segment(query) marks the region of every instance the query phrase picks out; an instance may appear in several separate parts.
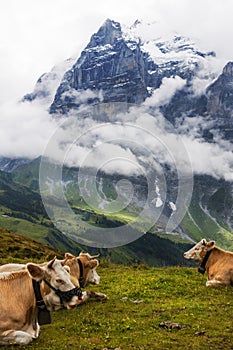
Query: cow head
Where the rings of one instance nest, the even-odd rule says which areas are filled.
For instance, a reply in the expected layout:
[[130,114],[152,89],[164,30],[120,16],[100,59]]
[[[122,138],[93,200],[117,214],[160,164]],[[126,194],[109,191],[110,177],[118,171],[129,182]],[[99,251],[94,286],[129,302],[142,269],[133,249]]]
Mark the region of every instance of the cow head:
[[209,241],[208,243],[206,239],[202,239],[202,240],[189,250],[183,254],[184,258],[188,260],[193,260],[198,263],[201,263],[203,260],[205,256],[208,251],[214,248],[215,244],[215,242],[213,241]]
[[80,260],[83,266],[84,270],[83,272],[84,286],[90,284],[96,285],[100,283],[100,278],[97,272],[96,271],[97,266],[98,268],[99,262],[97,259],[94,259],[100,255],[92,256],[87,253],[80,253],[78,257],[76,258]]
[[[37,281],[41,282],[42,290],[42,296],[49,310],[56,310],[61,308],[64,306],[68,309],[72,309],[76,307],[76,305],[80,303],[80,298],[76,295],[72,295],[69,301],[62,301],[56,291],[65,292],[69,292],[75,288],[75,287],[79,287],[79,284],[71,282],[71,277],[68,271],[70,267],[65,267],[55,258],[42,266],[37,264],[31,263],[27,263],[26,267],[30,276]],[[47,286],[45,282],[47,282],[50,284],[51,288]]]
[[97,266],[98,267],[99,263],[97,259],[94,259],[100,255],[92,256],[87,253],[80,253],[78,257],[75,256],[69,253],[65,253],[65,258],[62,262],[62,264],[67,264],[70,268],[70,272],[71,276],[76,277],[79,281],[83,288],[89,284],[99,284],[100,280],[100,278],[96,271]]

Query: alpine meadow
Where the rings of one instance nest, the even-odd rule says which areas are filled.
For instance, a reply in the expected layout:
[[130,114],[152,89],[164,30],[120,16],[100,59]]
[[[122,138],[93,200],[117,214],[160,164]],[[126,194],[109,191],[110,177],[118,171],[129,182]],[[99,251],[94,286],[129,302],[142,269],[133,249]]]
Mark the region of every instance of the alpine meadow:
[[[104,292],[110,298],[105,301],[99,301],[91,300],[71,311],[61,310],[52,313],[52,324],[41,326],[40,336],[29,345],[19,347],[23,349],[60,350],[71,349],[91,350],[114,349],[175,349],[228,349],[232,349],[232,287],[217,288],[205,288],[206,277],[199,274],[196,268],[178,267],[150,267],[144,264],[132,264],[128,266],[110,263],[105,259],[100,259],[98,270],[100,277],[100,284],[89,289]],[[20,236],[2,230],[1,235],[4,251],[2,255],[1,263],[30,261],[36,250],[40,261],[48,260],[56,252],[26,238],[19,240]],[[22,259],[14,257],[12,252],[5,253],[14,238],[16,251],[27,257]],[[8,349],[15,349],[15,346],[9,346]]]

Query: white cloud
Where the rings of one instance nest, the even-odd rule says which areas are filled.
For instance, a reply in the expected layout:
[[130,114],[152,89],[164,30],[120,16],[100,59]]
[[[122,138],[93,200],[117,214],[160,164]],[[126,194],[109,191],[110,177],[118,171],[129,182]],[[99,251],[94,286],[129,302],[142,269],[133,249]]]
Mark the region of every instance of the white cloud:
[[227,181],[233,181],[233,161],[232,144],[229,143],[229,149],[225,149],[217,144],[213,144],[205,142],[199,139],[191,139],[187,137],[184,137],[183,140],[190,157],[194,173],[199,174],[206,174],[218,178],[223,178]]
[[94,99],[96,98],[100,100],[101,102],[103,99],[103,95],[101,90],[96,90],[96,91],[88,89],[83,91],[79,91],[74,89],[69,89],[69,90],[64,92],[62,95],[62,99],[64,99],[67,97],[69,97],[72,101],[73,103],[78,104],[82,104],[86,103],[89,99]]
[[[82,118],[77,118],[78,114],[59,120],[52,118],[40,104],[28,103],[6,104],[0,108],[0,121],[1,125],[0,134],[0,156],[15,157],[25,157],[34,158],[42,154],[49,143],[50,154],[54,159],[59,160],[70,166],[92,167],[109,173],[116,172],[128,175],[137,175],[146,173],[152,169],[161,172],[161,165],[168,164],[184,173],[206,174],[229,181],[233,181],[233,156],[231,143],[220,139],[216,136],[217,143],[207,143],[201,137],[201,129],[209,123],[203,117],[191,118],[186,118],[182,125],[175,129],[159,112],[149,115],[146,104],[140,107],[133,107],[129,113],[116,116],[115,121],[103,124],[98,119],[94,120],[90,117]],[[151,100],[147,106],[151,106]]]
[[108,173],[116,172],[128,175],[137,175],[149,172],[153,169],[158,172],[162,171],[161,165],[168,164],[182,174],[206,174],[229,181],[233,181],[233,161],[232,144],[226,141],[217,143],[209,143],[204,141],[201,136],[201,131],[204,126],[208,126],[209,121],[202,117],[186,118],[182,126],[174,128],[159,112],[149,115],[146,105],[139,107],[133,107],[129,113],[116,116],[115,121],[102,124],[97,115],[95,120],[88,117],[84,119],[76,116],[66,119],[63,128],[58,129],[51,143],[51,156],[70,166],[93,167]]
[[147,98],[145,102],[144,103],[145,106],[150,106],[148,105],[156,106],[158,107],[166,104],[169,103],[169,102],[176,92],[176,91],[181,89],[185,86],[186,82],[187,81],[183,79],[178,76],[174,76],[176,77],[166,78],[166,77],[162,79],[162,83],[158,89],[154,90],[153,94],[151,97]]
[[205,57],[205,59],[199,61],[199,69],[191,82],[191,89],[192,91],[195,95],[199,96],[204,93],[205,93],[206,88],[211,84],[222,71],[222,67],[223,67],[225,63],[223,59],[219,59],[216,57],[208,56],[210,57]]
[[0,131],[0,156],[13,157],[18,157],[35,158],[42,154],[47,142],[51,136],[56,127],[57,123],[45,110],[44,107],[36,103],[19,103],[6,103],[0,107],[0,122],[1,126]]

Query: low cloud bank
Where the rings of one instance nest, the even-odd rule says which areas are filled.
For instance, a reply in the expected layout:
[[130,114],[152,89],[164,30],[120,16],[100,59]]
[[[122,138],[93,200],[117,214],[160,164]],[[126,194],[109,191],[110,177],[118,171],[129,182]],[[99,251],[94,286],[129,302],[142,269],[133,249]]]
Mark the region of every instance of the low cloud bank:
[[[147,99],[141,107],[132,107],[129,112],[116,115],[113,122],[102,123],[103,118],[93,118],[89,116],[83,117],[83,114],[73,110],[68,116],[58,118],[50,115],[45,109],[45,105],[37,102],[9,103],[1,106],[0,113],[1,128],[0,133],[0,156],[15,158],[23,157],[32,159],[44,154],[45,149],[53,159],[61,161],[68,166],[89,167],[95,167],[107,173],[117,172],[127,175],[137,175],[142,174],[153,168],[161,171],[161,165],[168,164],[184,173],[205,174],[218,178],[223,178],[228,181],[233,181],[233,161],[232,144],[217,137],[215,143],[208,143],[201,138],[201,131],[204,122],[208,124],[202,117],[190,118],[185,118],[181,125],[174,127],[166,120],[156,107],[169,102],[176,90],[182,88],[185,81],[178,77],[164,79],[160,89],[157,89],[151,97]],[[165,93],[170,86],[169,94]],[[151,115],[151,107],[155,109]]]

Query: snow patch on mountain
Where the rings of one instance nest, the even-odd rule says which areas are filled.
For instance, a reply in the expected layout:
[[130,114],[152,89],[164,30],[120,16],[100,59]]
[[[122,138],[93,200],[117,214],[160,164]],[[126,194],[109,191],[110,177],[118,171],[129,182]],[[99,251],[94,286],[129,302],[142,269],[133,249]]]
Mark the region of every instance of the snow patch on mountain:
[[40,101],[40,103],[49,106],[52,102],[57,89],[66,71],[72,67],[75,61],[75,59],[74,58],[70,58],[53,67],[50,72],[44,73],[38,80],[36,84],[33,92],[28,94],[23,97],[23,101],[34,101],[35,99]]
[[[192,39],[179,35],[174,31],[173,33],[160,22],[146,23],[138,20],[130,27],[123,26],[123,37],[131,49],[133,49],[138,45],[142,51],[148,54],[150,58],[158,67],[157,70],[165,72],[175,68],[180,71],[195,71],[195,75],[193,79],[191,88],[194,94],[201,95],[209,84],[219,75],[223,66],[223,62],[217,58],[213,51],[207,52],[199,49],[197,44]],[[156,72],[154,71],[150,71],[150,75]]]

